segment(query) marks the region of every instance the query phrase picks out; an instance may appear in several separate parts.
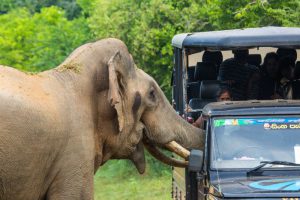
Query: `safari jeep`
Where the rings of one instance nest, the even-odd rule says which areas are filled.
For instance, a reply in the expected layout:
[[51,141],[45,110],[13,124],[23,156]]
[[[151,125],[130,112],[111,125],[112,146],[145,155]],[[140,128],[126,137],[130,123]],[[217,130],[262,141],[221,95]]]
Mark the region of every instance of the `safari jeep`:
[[[201,115],[206,133],[205,147],[203,151],[192,150],[189,159],[189,166],[185,169],[173,167],[172,198],[193,200],[202,199],[300,199],[300,100],[255,100],[215,102],[215,93],[220,83],[218,79],[218,66],[226,59],[232,57],[231,51],[237,49],[249,49],[250,54],[247,62],[260,67],[263,57],[269,52],[275,52],[279,48],[288,48],[297,49],[298,56],[296,65],[299,69],[300,28],[268,27],[247,29],[178,34],[173,37],[172,44],[174,51],[174,64],[172,80],[173,94],[173,107],[181,115],[185,116],[189,120],[195,120]],[[201,60],[203,52],[208,50],[218,52],[212,60],[215,64],[214,68],[209,62],[205,63]]]

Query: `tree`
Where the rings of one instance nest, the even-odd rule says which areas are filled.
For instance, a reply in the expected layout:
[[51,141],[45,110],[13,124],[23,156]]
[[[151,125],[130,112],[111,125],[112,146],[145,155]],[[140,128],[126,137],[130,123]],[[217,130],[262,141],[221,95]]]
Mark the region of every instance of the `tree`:
[[94,9],[95,7],[95,4],[97,0],[76,0],[77,3],[81,9],[82,14],[86,16],[87,18]]
[[142,1],[136,0],[99,0],[94,3],[95,7],[88,21],[93,34],[98,38],[113,37],[119,38],[126,43],[135,60],[139,66],[156,79],[169,98],[170,96],[170,79],[172,68],[172,62],[173,49],[171,45],[171,39],[176,33],[191,31],[196,27],[202,27],[203,20],[199,20],[201,15],[197,12],[202,12],[200,6],[195,1],[191,0],[174,1],[170,0],[146,0]]
[[[1,23],[0,32],[8,37],[7,41],[2,40],[3,45],[0,49],[6,48],[11,50],[11,61],[6,63],[13,63],[13,60],[27,60],[20,57],[38,57],[49,58],[49,62],[42,65],[47,66],[57,64],[56,60],[53,64],[51,56],[56,55],[62,55],[61,53],[53,54],[54,49],[64,49],[62,45],[69,47],[87,40],[91,33],[93,38],[115,37],[125,41],[137,64],[156,79],[166,94],[170,98],[170,76],[173,63],[172,58],[173,50],[171,44],[172,37],[177,33],[188,32],[207,31],[272,25],[283,26],[300,26],[300,0],[246,0],[242,1],[230,0],[107,0],[47,0],[43,1],[35,0],[1,0],[0,5],[0,12],[8,14],[0,16]],[[41,52],[37,46],[42,46],[42,39],[48,42],[43,54],[36,52]],[[50,13],[52,17],[56,16],[58,21],[50,23],[46,16]],[[36,46],[32,49],[24,51],[31,43]],[[25,9],[10,12],[8,11],[25,6]],[[48,8],[52,5],[56,5],[64,10],[56,8]],[[37,66],[41,66],[42,62],[36,58]],[[68,37],[76,37],[73,43]],[[4,59],[5,54],[1,54],[0,59]],[[7,45],[10,41],[14,46]],[[62,53],[70,50],[61,50]],[[37,36],[38,41],[33,42]],[[16,27],[16,31],[11,31]]]
[[0,13],[6,13],[14,9],[21,8],[25,8],[30,11],[30,13],[40,12],[42,8],[48,7],[55,6],[62,8],[65,12],[66,17],[69,19],[73,19],[80,16],[81,14],[81,7],[77,4],[76,0],[42,0],[44,1],[36,0],[1,0],[0,5]]
[[[127,45],[137,64],[156,79],[166,94],[170,97],[170,79],[172,64],[172,54],[171,39],[176,34],[184,32],[190,32],[220,30],[226,29],[276,25],[283,26],[300,26],[300,0],[247,0],[243,1],[229,0],[142,0],[94,0],[88,9],[90,14],[88,21],[94,37],[100,38],[109,37],[117,37],[124,41]],[[80,0],[84,2],[87,0]]]
[[19,69],[29,71],[40,71],[54,67],[59,64],[76,48],[90,39],[88,27],[84,18],[80,18],[70,21],[66,18],[63,10],[57,7],[49,7],[47,8],[42,8],[40,13],[31,14],[28,9],[23,8],[14,10],[6,14],[0,15],[0,36],[0,63],[6,65],[13,66]]
[[219,6],[215,7],[215,14],[213,19],[218,21],[218,25],[220,29],[239,28],[251,27],[270,26],[300,26],[300,0],[247,0],[243,1],[227,0],[215,0],[210,3]]

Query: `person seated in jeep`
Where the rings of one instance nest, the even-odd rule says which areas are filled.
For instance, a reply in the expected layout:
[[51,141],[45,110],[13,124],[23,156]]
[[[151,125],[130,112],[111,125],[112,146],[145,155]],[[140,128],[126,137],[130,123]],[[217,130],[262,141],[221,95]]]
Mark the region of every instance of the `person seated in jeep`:
[[[230,101],[232,100],[231,95],[231,94],[228,88],[221,88],[218,93],[216,98],[218,102],[223,101]],[[204,120],[202,116],[202,115],[192,124],[195,126],[202,129],[204,128]]]
[[281,59],[285,57],[291,57],[292,62],[294,62],[295,63],[297,59],[297,51],[295,49],[283,48],[278,48],[276,52],[277,56],[278,54],[279,59]]
[[267,54],[266,53],[261,69],[259,92],[259,98],[257,99],[264,100],[278,99],[283,98],[278,94],[279,80],[279,57],[275,52],[271,52]]
[[279,69],[281,77],[278,90],[279,90],[279,95],[284,99],[300,99],[300,84],[299,80],[295,80],[294,77],[294,73],[295,65],[294,58],[290,56],[285,56],[287,57],[284,57],[280,60]]
[[232,93],[232,100],[239,100],[256,99],[258,95],[258,75],[257,77],[259,71],[258,67],[251,65],[247,64],[247,58],[249,54],[248,48],[243,50],[233,50],[234,58],[227,59],[221,64],[219,72],[219,80],[227,84],[227,86],[231,89]]

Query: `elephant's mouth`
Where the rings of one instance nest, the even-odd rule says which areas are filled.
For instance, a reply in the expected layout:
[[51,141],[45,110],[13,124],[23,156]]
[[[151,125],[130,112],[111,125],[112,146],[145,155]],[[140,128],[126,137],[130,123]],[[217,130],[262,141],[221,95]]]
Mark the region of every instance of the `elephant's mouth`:
[[[173,141],[167,143],[161,146],[164,148],[176,154],[185,160],[180,160],[169,157],[162,153],[157,146],[146,137],[146,134],[144,134],[143,141],[144,145],[150,154],[157,159],[166,164],[171,166],[178,167],[187,167],[188,165],[188,161],[186,161],[188,158],[190,154],[190,152],[179,144],[177,142]],[[146,127],[144,130],[146,132],[148,131]]]
[[183,158],[185,160],[180,160],[172,158],[167,156],[159,150],[159,148],[152,143],[146,138],[144,138],[143,141],[144,144],[149,153],[154,157],[164,163],[171,166],[178,167],[187,167],[188,165],[188,161],[186,161],[188,158],[190,154],[190,152],[174,141],[172,141],[164,145],[165,148]]
[[[145,146],[149,153],[154,157],[160,161],[168,165],[176,167],[183,167],[183,168],[188,166],[188,162],[187,160],[190,154],[190,152],[174,141],[169,142],[165,144],[159,145],[152,141],[147,137],[147,128],[142,124],[144,123],[140,123],[138,127],[137,132],[142,132],[142,139],[137,145],[137,147],[135,151],[130,155],[129,159],[133,162],[140,174],[143,174],[145,171],[145,167],[146,165],[145,160],[144,149],[143,147]],[[165,155],[165,154],[160,151],[159,147],[161,147],[175,153],[176,154],[183,158],[184,160],[175,159]]]

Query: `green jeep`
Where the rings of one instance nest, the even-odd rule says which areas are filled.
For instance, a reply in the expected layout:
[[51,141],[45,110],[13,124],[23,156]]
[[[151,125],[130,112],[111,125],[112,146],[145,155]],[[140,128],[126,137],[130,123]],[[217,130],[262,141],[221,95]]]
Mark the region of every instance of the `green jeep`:
[[[203,119],[206,135],[205,148],[201,150],[192,150],[189,159],[189,167],[185,169],[173,167],[172,198],[193,200],[200,199],[295,199],[300,198],[300,100],[254,100],[215,102],[215,92],[219,86],[218,75],[218,67],[211,69],[200,61],[204,51],[219,52],[215,55],[220,55],[224,58],[232,57],[231,51],[239,49],[249,49],[250,53],[248,62],[259,67],[263,56],[268,52],[275,51],[279,48],[290,49],[300,49],[300,28],[267,27],[235,30],[218,31],[180,34],[173,37],[172,44],[174,51],[174,66],[172,75],[173,99],[173,107],[180,115],[184,115],[188,119],[196,120],[200,115]],[[216,56],[214,60],[216,65],[221,64],[220,56]],[[299,60],[296,65],[299,69]]]

